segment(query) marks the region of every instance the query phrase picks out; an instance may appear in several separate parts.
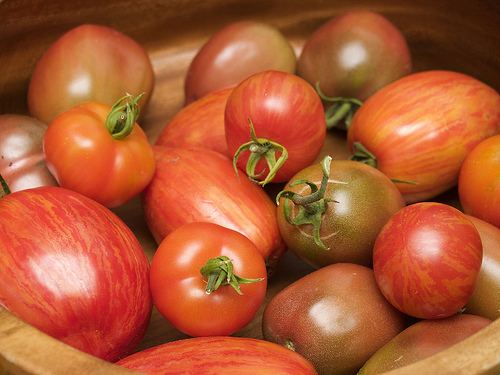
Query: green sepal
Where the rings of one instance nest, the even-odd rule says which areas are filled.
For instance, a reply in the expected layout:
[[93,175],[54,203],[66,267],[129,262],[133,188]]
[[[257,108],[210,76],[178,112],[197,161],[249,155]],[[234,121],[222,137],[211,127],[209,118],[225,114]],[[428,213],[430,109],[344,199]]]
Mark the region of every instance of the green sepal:
[[[134,98],[132,95],[128,94],[118,100],[112,107],[106,119],[106,127],[108,131],[114,139],[119,140],[123,139],[129,135],[132,131],[136,121],[140,114],[140,109],[138,102],[144,94],[143,93]],[[126,103],[122,104],[125,99]]]

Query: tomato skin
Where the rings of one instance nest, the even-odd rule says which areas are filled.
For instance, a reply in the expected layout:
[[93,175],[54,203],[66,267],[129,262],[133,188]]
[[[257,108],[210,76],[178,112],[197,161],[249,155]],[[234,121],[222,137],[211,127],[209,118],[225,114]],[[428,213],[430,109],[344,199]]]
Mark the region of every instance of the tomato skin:
[[465,339],[485,327],[491,324],[491,320],[483,317],[467,314],[457,314],[446,318],[434,320],[422,320],[415,323],[404,330],[388,343],[378,350],[363,366],[360,370],[357,375],[364,375],[381,374],[410,364],[431,356]]
[[173,230],[189,222],[199,221],[212,222],[237,231],[247,236],[257,247],[271,270],[287,249],[279,232],[276,219],[276,205],[261,187],[244,178],[239,180],[230,159],[212,150],[202,149],[169,148],[153,146],[157,167],[154,177],[142,194],[142,205],[146,221],[155,239],[159,243]]
[[46,166],[44,159],[42,143],[45,132],[47,128],[47,124],[28,116],[12,114],[0,115],[0,173],[7,183],[11,192],[42,186],[58,186],[57,182]]
[[227,100],[232,90],[232,87],[217,90],[208,94],[191,103],[179,111],[165,126],[154,145],[165,147],[202,147],[214,150],[228,157],[232,157],[228,150],[225,134],[224,113]]
[[178,340],[157,346],[134,354],[115,363],[125,368],[149,375],[160,375],[176,373],[181,373],[187,375],[203,374],[210,375],[228,375],[232,374],[247,375],[313,375],[317,374],[311,363],[295,352],[281,346],[263,340],[226,336],[220,337],[203,337]]
[[454,314],[464,307],[474,291],[481,265],[483,253],[481,239],[475,226],[462,212],[445,204],[433,202],[422,202],[407,206],[394,215],[384,226],[377,237],[373,251],[373,267],[377,283],[385,297],[398,309],[411,316],[424,319],[432,319],[443,318]]
[[319,374],[353,374],[381,347],[406,327],[406,317],[386,300],[379,290],[374,277],[373,270],[364,266],[347,263],[337,263],[317,270],[301,278],[278,293],[267,305],[263,315],[263,335],[266,340],[288,347],[294,347],[296,352],[302,355],[314,365]]
[[322,93],[330,97],[354,98],[364,101],[374,93],[388,84],[410,73],[412,68],[412,62],[410,52],[404,36],[390,21],[378,13],[362,10],[352,10],[344,13],[330,20],[317,29],[307,40],[299,58],[297,66],[297,74],[314,86],[319,81]]
[[[313,163],[321,151],[326,137],[326,123],[321,101],[314,88],[301,78],[293,74],[275,71],[263,71],[247,78],[236,86],[227,101],[225,112],[225,130],[227,143],[230,154],[234,155],[240,146],[250,141],[250,132],[249,119],[251,120],[257,137],[278,143],[288,150],[288,158],[277,172],[272,182],[286,182],[296,173],[307,166]],[[264,180],[270,169],[262,158],[258,163],[255,174],[263,173],[257,180]],[[237,164],[244,171],[250,152],[246,149],[239,158]]]
[[[204,222],[191,222],[178,228],[165,237],[156,251],[152,260],[150,273],[151,289],[154,303],[158,310],[171,324],[182,332],[191,336],[217,336],[230,335],[245,327],[254,317],[263,302],[267,287],[267,272],[264,260],[255,245],[246,237],[240,233],[217,224]],[[221,256],[227,256],[233,265],[235,275],[250,279],[263,279],[252,283],[240,285],[241,295],[231,286],[221,286],[210,294],[206,294],[207,279],[200,274],[200,270],[208,260]]]
[[[98,25],[86,24],[71,29],[53,43],[38,62],[32,74],[28,89],[28,105],[30,115],[48,124],[59,114],[83,102],[92,101],[113,105],[117,99],[129,93],[134,96],[144,93],[142,101],[142,110],[146,108],[148,102],[154,86],[154,74],[152,64],[147,53],[141,45],[129,37],[113,29]],[[68,62],[68,56],[71,56],[71,62]]]
[[500,95],[492,88],[470,76],[450,71],[427,71],[412,74],[396,81],[380,90],[372,96],[358,109],[349,127],[347,136],[351,153],[355,142],[359,142],[376,157],[378,168],[391,179],[413,182],[418,184],[396,183],[407,204],[430,199],[457,185],[460,168],[468,153],[482,140],[500,132]]
[[[331,264],[344,262],[360,264],[368,267],[372,267],[372,249],[379,231],[392,215],[404,207],[405,203],[399,191],[392,181],[381,172],[373,167],[353,161],[345,160],[332,160],[330,167],[330,175],[325,197],[335,201],[328,204],[328,209],[322,216],[322,222],[320,232],[322,242],[329,250],[323,249],[314,242],[312,226],[308,224],[297,226],[287,223],[283,209],[286,199],[280,198],[278,210],[278,224],[284,240],[290,250],[301,259],[313,267],[318,268]],[[298,193],[304,196],[310,194],[310,188],[305,184],[288,187],[295,180],[306,179],[316,184],[319,188],[321,184],[322,170],[320,163],[315,163],[299,172],[290,180],[285,189]],[[298,214],[298,207],[289,201],[292,218]]]
[[47,166],[58,182],[60,186],[77,192],[93,199],[109,208],[120,206],[141,192],[154,176],[155,164],[153,152],[145,133],[136,123],[128,136],[119,140],[114,139],[105,126],[106,118],[111,109],[110,105],[94,102],[86,102],[72,108],[56,117],[50,124],[44,136],[43,145],[45,159]]
[[58,187],[40,187],[11,193],[0,199],[0,275],[0,303],[21,319],[51,336],[71,346],[105,360],[114,361],[133,352],[144,336],[150,320],[152,305],[149,283],[149,262],[138,241],[129,228],[112,212],[96,202],[72,191]]
[[197,53],[190,65],[185,80],[185,105],[190,103],[210,93],[219,89],[236,85],[254,73],[266,70],[274,70],[295,73],[296,67],[296,55],[288,41],[275,26],[255,21],[241,21],[232,23],[215,33]]
[[461,167],[458,182],[458,190],[460,202],[464,212],[471,215],[486,221],[500,228],[500,135],[495,135],[482,141],[469,153]]

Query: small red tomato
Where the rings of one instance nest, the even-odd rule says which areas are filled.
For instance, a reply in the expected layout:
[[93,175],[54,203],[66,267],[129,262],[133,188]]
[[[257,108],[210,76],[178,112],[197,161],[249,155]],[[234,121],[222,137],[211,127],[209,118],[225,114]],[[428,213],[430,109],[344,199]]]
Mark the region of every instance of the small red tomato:
[[471,221],[460,211],[448,205],[434,202],[423,202],[410,205],[397,212],[383,227],[376,240],[373,252],[373,267],[377,283],[385,297],[398,309],[411,316],[424,319],[443,318],[454,314],[464,307],[474,291],[481,265],[483,253],[480,235]]

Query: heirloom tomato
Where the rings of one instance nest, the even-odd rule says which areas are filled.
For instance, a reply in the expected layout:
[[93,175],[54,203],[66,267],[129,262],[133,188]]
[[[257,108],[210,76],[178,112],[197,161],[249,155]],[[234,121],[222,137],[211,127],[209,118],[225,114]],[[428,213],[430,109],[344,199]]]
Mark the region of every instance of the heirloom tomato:
[[458,187],[459,199],[464,212],[471,215],[486,221],[500,228],[500,135],[496,135],[488,138],[479,143],[468,155],[461,167],[458,182]]
[[456,313],[465,306],[474,291],[481,266],[483,253],[481,239],[476,227],[462,212],[448,205],[435,202],[421,202],[407,206],[395,214],[382,228],[376,240],[373,251],[373,267],[377,283],[385,297],[398,309],[411,316],[423,319],[443,318]]
[[224,88],[210,93],[182,108],[166,125],[160,134],[155,144],[164,147],[201,147],[211,149],[230,157],[225,136],[224,114],[226,103],[232,88]]
[[269,24],[255,21],[241,21],[232,23],[223,28],[213,35],[201,49],[197,52],[188,69],[185,80],[185,105],[219,89],[236,85],[249,76],[255,73],[266,70],[274,70],[295,73],[296,65],[296,54],[288,41],[277,28]]
[[[139,113],[137,98],[123,97],[112,107],[106,104],[95,102],[82,103],[58,115],[50,124],[44,136],[43,147],[46,165],[57,180],[60,186],[83,194],[110,208],[124,204],[143,190],[153,177],[155,166],[153,151],[144,132],[135,121]],[[124,98],[126,103],[120,104]]]
[[431,356],[452,346],[491,324],[491,320],[483,317],[467,314],[457,314],[443,319],[431,319],[418,321],[404,330],[400,333],[388,343],[378,350],[361,368],[357,375],[367,375],[382,374],[418,361]]
[[380,171],[368,165],[348,160],[332,160],[327,156],[321,163],[314,164],[297,173],[290,181],[285,190],[278,194],[278,225],[283,238],[289,249],[308,264],[316,268],[339,262],[355,263],[371,267],[373,245],[380,230],[390,217],[406,205],[395,184]]
[[253,319],[264,299],[267,287],[267,274],[266,265],[259,251],[253,243],[241,233],[214,223],[202,222],[191,222],[183,225],[172,232],[161,242],[152,259],[150,275],[152,297],[157,310],[177,329],[190,336],[216,336],[231,335],[246,326]]
[[113,213],[98,203],[77,193],[58,187],[46,186],[15,192],[0,198],[0,303],[21,319],[49,335],[75,348],[108,361],[114,361],[135,351],[146,332],[152,311],[152,302],[149,284],[149,262],[137,239],[129,228]]
[[180,374],[189,375],[236,375],[318,375],[311,363],[301,356],[293,351],[276,344],[259,339],[225,336],[217,337],[202,337],[177,340],[135,353],[117,362],[119,366],[148,375]]
[[92,101],[113,105],[117,99],[128,93],[134,96],[144,93],[142,105],[145,109],[154,86],[154,74],[152,64],[147,53],[139,43],[114,29],[98,25],[86,24],[73,28],[64,34],[52,44],[38,62],[32,74],[28,89],[28,104],[30,115],[48,124],[59,114],[83,102]]
[[261,187],[246,179],[239,180],[230,159],[219,153],[208,149],[170,148],[153,146],[157,166],[154,177],[142,194],[142,205],[146,221],[155,239],[159,244],[172,231],[184,224],[198,221],[211,222],[237,231],[248,237],[257,247],[265,260],[271,273],[279,259],[287,249],[281,237],[277,224],[276,205]]
[[348,143],[354,159],[370,163],[379,169],[390,178],[401,182],[396,183],[403,195],[407,204],[430,199],[457,185],[461,166],[469,152],[482,140],[500,132],[500,95],[492,88],[472,77],[464,74],[448,71],[427,71],[409,75],[396,81],[381,89],[364,102],[354,116],[347,132]]
[[320,375],[354,374],[379,349],[406,327],[406,316],[393,307],[383,296],[377,286],[372,269],[351,263],[338,263],[321,268],[301,278],[285,288],[272,298],[265,308],[262,323],[264,339],[292,349],[310,361]]
[[43,138],[48,125],[30,116],[11,114],[0,115],[0,175],[2,175],[12,192],[29,188],[41,186],[57,186],[57,182],[46,166],[43,153]]
[[263,71],[249,77],[237,85],[228,98],[225,113],[225,132],[229,153],[234,156],[234,164],[245,170],[250,179],[263,185],[269,182],[285,182],[300,170],[313,163],[322,149],[326,134],[325,118],[321,101],[314,88],[301,78],[293,74],[275,71]]

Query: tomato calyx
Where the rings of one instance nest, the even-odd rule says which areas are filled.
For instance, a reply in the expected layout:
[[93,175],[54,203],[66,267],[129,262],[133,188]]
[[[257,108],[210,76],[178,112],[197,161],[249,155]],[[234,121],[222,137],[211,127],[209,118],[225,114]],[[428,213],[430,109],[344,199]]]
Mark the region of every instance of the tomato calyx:
[[[246,150],[251,151],[246,166],[246,173],[251,181],[263,186],[272,181],[278,170],[284,163],[288,157],[288,151],[282,145],[264,138],[257,138],[251,119],[248,119],[250,127],[251,141],[241,145],[234,155],[233,162],[233,167],[238,175],[237,161],[242,152]],[[255,170],[257,163],[263,158],[265,159],[269,168],[269,172],[265,179],[261,181],[257,179],[263,175],[264,171],[258,174],[255,174]],[[280,158],[276,159],[276,152],[281,152]]]
[[347,130],[355,113],[362,104],[362,101],[355,98],[331,97],[326,96],[321,90],[319,86],[319,82],[316,82],[316,90],[321,99],[328,103],[333,103],[325,112],[326,125],[327,129],[337,128]]
[[207,285],[205,290],[206,294],[210,294],[215,291],[221,286],[231,286],[241,295],[243,294],[240,289],[239,284],[248,284],[264,280],[263,278],[251,279],[238,276],[233,273],[233,264],[229,258],[222,255],[218,257],[209,259],[206,263],[200,270],[201,275],[208,280]]
[[[106,119],[106,128],[115,140],[121,140],[128,136],[132,131],[135,123],[140,114],[140,109],[138,102],[144,94],[143,93],[134,98],[132,95],[128,94],[121,98],[112,106],[111,110]],[[126,100],[125,104],[121,103]]]
[[[305,179],[300,179],[291,183],[290,187],[305,183],[310,187],[311,194],[304,196],[289,190],[284,190],[277,194],[276,201],[278,205],[281,197],[285,197],[284,214],[286,220],[289,224],[298,226],[305,224],[313,224],[313,237],[316,244],[325,250],[329,250],[321,240],[319,231],[321,226],[322,216],[326,211],[330,202],[338,202],[332,199],[324,197],[326,190],[328,181],[331,162],[332,158],[328,155],[324,157],[321,163],[323,175],[319,190],[316,184]],[[290,200],[299,207],[299,212],[295,218],[291,219],[290,208],[288,202]]]
[[7,183],[1,174],[0,175],[0,198],[1,198],[11,193],[10,189]]

